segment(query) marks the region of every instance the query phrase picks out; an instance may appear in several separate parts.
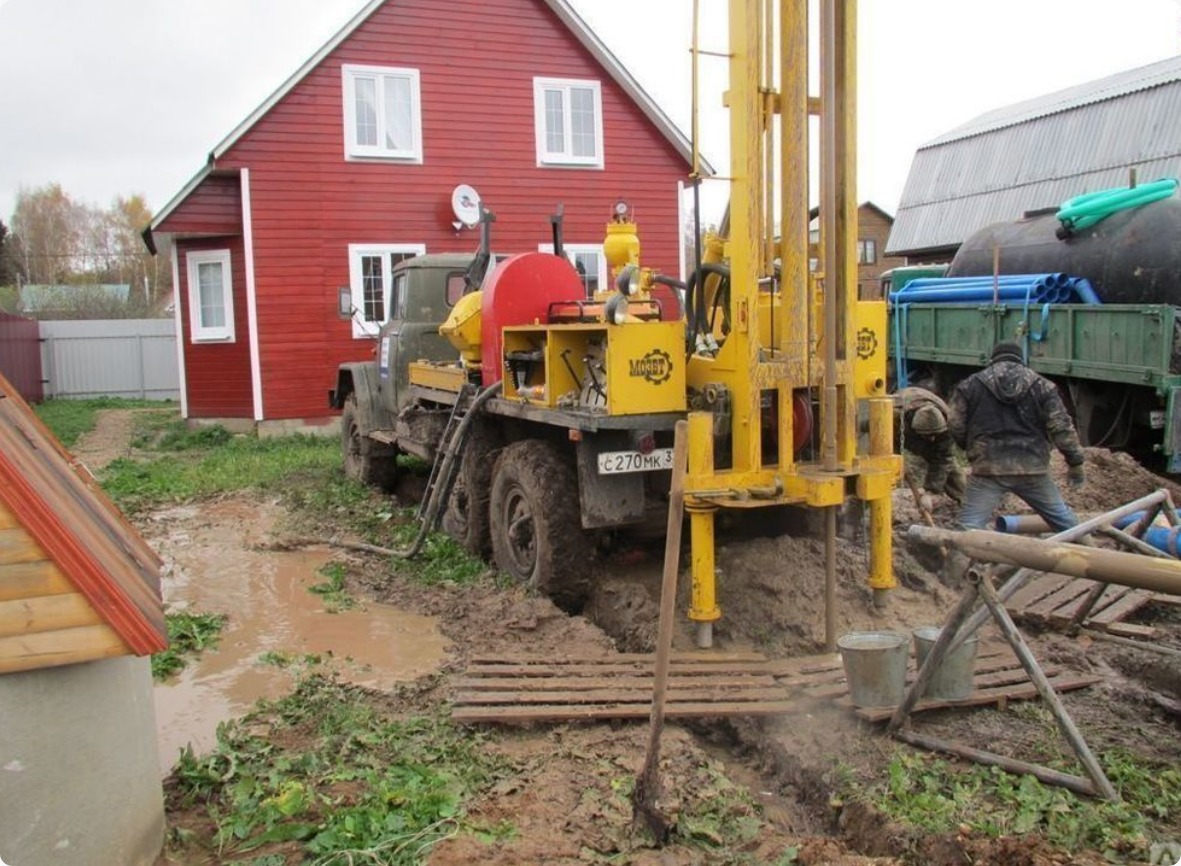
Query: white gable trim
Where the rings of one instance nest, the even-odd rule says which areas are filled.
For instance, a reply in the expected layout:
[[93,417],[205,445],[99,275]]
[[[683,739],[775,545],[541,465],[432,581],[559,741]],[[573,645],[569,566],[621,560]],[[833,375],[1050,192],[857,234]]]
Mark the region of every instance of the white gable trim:
[[[692,150],[689,138],[676,126],[565,0],[542,0],[548,6],[604,68],[621,88],[640,108],[643,113],[670,142],[687,164],[692,164]],[[397,0],[370,0],[354,17],[210,152],[207,165],[152,220],[151,229],[155,230],[212,170],[218,160],[247,132],[382,5]],[[713,175],[714,169],[702,157],[701,164],[703,173]]]

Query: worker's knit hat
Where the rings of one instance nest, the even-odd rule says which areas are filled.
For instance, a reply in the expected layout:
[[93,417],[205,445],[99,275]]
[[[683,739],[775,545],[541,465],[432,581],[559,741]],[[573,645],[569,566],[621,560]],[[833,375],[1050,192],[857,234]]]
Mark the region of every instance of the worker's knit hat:
[[937,407],[928,404],[921,407],[915,411],[912,421],[912,426],[915,432],[924,435],[934,435],[947,431],[947,421]]
[[1018,343],[1010,341],[1006,341],[996,344],[992,351],[991,356],[990,363],[996,363],[1000,361],[1012,361],[1023,364],[1025,363],[1023,353],[1021,347]]

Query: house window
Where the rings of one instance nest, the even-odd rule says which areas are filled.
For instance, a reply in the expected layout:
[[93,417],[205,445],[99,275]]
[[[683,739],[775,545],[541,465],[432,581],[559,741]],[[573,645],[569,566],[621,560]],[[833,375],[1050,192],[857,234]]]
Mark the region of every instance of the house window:
[[875,264],[877,260],[876,247],[876,241],[872,239],[858,241],[858,265],[870,265]]
[[363,158],[392,159],[422,163],[421,110],[419,72],[415,69],[343,65],[343,94],[346,158]]
[[535,78],[534,83],[537,160],[539,166],[582,166],[602,168],[604,164],[601,87],[599,81]]
[[350,274],[350,286],[354,311],[352,331],[355,338],[376,335],[382,326],[405,300],[398,297],[393,277],[394,266],[403,260],[426,253],[425,245],[419,244],[401,245],[377,245],[351,244],[349,248]]
[[[588,299],[603,287],[607,285],[606,264],[601,245],[562,244],[565,256],[575,268],[583,282]],[[541,244],[538,248],[540,252],[553,253],[553,244]]]
[[235,342],[230,250],[217,250],[187,253],[187,266],[191,335],[192,342]]

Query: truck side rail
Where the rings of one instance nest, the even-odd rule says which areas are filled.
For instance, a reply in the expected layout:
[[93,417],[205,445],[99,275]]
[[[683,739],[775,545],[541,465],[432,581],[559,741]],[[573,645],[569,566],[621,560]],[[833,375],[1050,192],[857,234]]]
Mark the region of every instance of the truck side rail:
[[1181,369],[1178,345],[1178,308],[1168,305],[1051,305],[1028,307],[1018,304],[937,304],[909,303],[891,313],[889,351],[896,364],[922,363],[984,367],[994,345],[999,341],[1016,339],[1025,347],[1029,365],[1041,374],[1150,387],[1162,395],[1177,384]]

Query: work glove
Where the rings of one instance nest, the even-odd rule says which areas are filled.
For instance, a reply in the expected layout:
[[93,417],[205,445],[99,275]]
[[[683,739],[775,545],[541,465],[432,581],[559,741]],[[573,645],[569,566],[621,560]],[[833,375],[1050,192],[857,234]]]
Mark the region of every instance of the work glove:
[[1071,489],[1079,489],[1084,486],[1086,479],[1085,471],[1083,464],[1068,467],[1067,476],[1067,480],[1068,484]]

